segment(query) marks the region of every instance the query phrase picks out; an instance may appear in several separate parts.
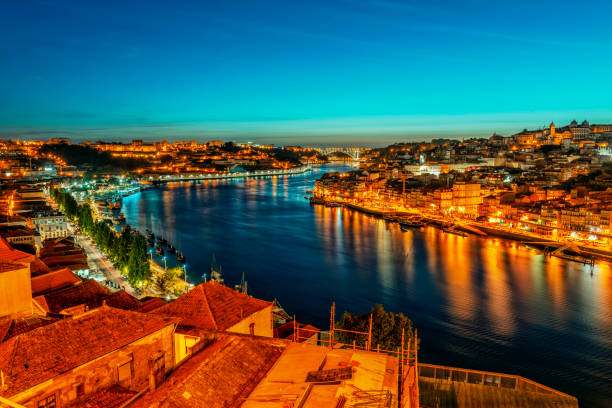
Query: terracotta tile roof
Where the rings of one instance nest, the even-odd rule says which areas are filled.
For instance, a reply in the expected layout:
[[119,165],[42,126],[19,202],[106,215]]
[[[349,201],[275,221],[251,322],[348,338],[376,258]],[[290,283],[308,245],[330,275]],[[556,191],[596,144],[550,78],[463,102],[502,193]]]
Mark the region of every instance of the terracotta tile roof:
[[166,301],[160,298],[155,297],[151,297],[151,298],[140,299],[140,307],[136,310],[143,313],[145,313],[150,312],[161,307],[166,305],[167,303]]
[[236,324],[246,317],[273,304],[265,301],[246,295],[213,281],[208,282],[198,285],[189,292],[164,306],[150,312],[170,315],[182,318],[181,325],[207,329],[225,330]]
[[46,264],[39,259],[36,259],[30,263],[30,272],[32,277],[38,276],[48,272],[50,271]]
[[0,390],[0,396],[10,397],[63,373],[122,347],[177,322],[176,319],[121,310],[105,306],[77,317],[64,319],[14,337],[0,344],[0,368],[5,374],[5,388]]
[[35,258],[35,256],[12,248],[3,237],[0,236],[0,259],[5,262],[17,261],[18,262],[32,262]]
[[78,253],[80,254],[59,255],[55,256],[42,257],[41,259],[44,263],[50,267],[56,266],[79,265],[87,263],[87,258],[85,254]]
[[239,407],[270,369],[286,348],[287,343],[283,340],[216,333],[215,338],[209,345],[173,372],[169,378],[154,392],[146,394],[130,406],[133,408],[142,408],[154,406],[161,408],[226,408]]
[[140,306],[140,302],[135,298],[123,291],[113,293],[93,279],[86,279],[77,284],[42,295],[33,299],[48,312],[55,313],[59,313],[66,309],[69,309],[79,305],[84,305],[91,309],[98,307],[105,303],[109,306],[127,310],[137,310]]
[[31,280],[33,297],[34,296],[70,286],[80,281],[81,280],[67,268],[64,268],[59,270],[34,277]]
[[87,398],[76,402],[68,406],[68,408],[114,408],[122,406],[127,401],[135,395],[136,395],[136,391],[132,391],[124,388],[118,385],[113,385],[113,386],[106,388],[88,396]]
[[35,329],[42,326],[56,322],[59,319],[35,315],[26,317],[15,319],[5,319],[0,322],[0,343],[8,340],[8,339]]

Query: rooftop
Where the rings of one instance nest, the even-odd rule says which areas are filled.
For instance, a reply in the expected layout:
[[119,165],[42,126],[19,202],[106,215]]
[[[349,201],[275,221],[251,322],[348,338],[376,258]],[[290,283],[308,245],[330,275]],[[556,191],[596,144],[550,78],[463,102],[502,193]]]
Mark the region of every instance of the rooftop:
[[71,286],[54,291],[50,293],[35,297],[34,299],[42,308],[51,313],[59,313],[64,310],[80,305],[85,305],[90,309],[101,306],[104,302],[109,306],[127,310],[135,310],[139,308],[140,304],[137,299],[123,291],[113,293],[93,279],[86,279]]
[[132,312],[105,306],[73,318],[67,318],[13,337],[0,345],[0,368],[5,374],[5,388],[0,390],[0,396],[10,397],[63,373],[122,347],[177,322],[175,319]]
[[3,237],[0,237],[0,259],[4,262],[16,261],[23,262],[29,262],[34,260],[35,256],[12,248]]
[[32,290],[32,294],[35,296],[70,286],[80,281],[81,280],[67,268],[63,268],[56,271],[51,272],[31,278]]
[[272,302],[263,301],[241,293],[226,286],[210,281],[199,285],[177,299],[152,311],[151,313],[164,314],[181,318],[181,325],[206,329],[225,330],[240,322],[243,318],[272,305]]
[[397,359],[386,354],[347,349],[330,349],[303,343],[290,343],[271,369],[249,396],[241,407],[246,408],[283,408],[288,401],[305,408],[334,408],[345,402],[349,406],[358,406],[367,402],[371,404],[366,406],[390,406],[397,402]]
[[113,385],[110,387],[106,388],[88,396],[84,399],[71,404],[69,407],[74,408],[116,408],[120,407],[135,395],[136,392],[124,388],[118,385]]
[[239,407],[279,358],[287,346],[286,342],[276,339],[235,335],[223,333],[210,333],[210,337],[201,341],[209,342],[207,346],[175,371],[155,392],[149,393],[130,406],[134,408],[142,408],[155,406],[166,408],[197,408],[201,407],[214,408]]

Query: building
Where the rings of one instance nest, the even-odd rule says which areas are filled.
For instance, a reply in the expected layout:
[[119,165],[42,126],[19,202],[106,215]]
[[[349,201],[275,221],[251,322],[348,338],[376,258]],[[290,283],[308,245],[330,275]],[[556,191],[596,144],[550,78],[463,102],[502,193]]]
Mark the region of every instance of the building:
[[481,186],[479,183],[461,182],[457,182],[453,184],[452,193],[452,198],[454,210],[458,213],[473,216],[478,215],[478,206],[482,204],[481,191]]
[[146,408],[154,406],[162,408],[174,408],[271,407],[306,407],[375,406],[386,407],[397,406],[398,394],[397,380],[398,372],[398,359],[387,354],[348,349],[342,350],[283,340],[226,333],[210,333],[202,349],[174,372],[168,382],[153,392],[147,393],[132,404],[132,408]]
[[46,211],[44,212],[37,212],[28,218],[28,226],[35,229],[40,235],[42,240],[53,238],[64,237],[70,235],[67,227],[66,216],[62,213],[58,211]]
[[0,358],[0,370],[3,374],[3,386],[0,390],[0,395],[28,408],[83,407],[82,401],[101,392],[107,392],[111,386],[129,398],[145,388],[155,389],[174,367],[173,345],[172,338],[177,319],[168,317],[142,314],[104,306],[71,318],[62,319],[15,336],[0,344],[0,355],[8,358]]
[[38,251],[42,245],[41,235],[35,230],[30,228],[12,227],[0,227],[0,235],[2,235],[7,242],[13,246],[27,246],[32,248]]
[[254,298],[213,281],[210,281],[199,285],[177,299],[157,309],[150,312],[175,317],[181,320],[175,336],[177,362],[187,358],[191,353],[191,349],[202,340],[202,330],[215,330],[267,337],[273,337],[273,303]]

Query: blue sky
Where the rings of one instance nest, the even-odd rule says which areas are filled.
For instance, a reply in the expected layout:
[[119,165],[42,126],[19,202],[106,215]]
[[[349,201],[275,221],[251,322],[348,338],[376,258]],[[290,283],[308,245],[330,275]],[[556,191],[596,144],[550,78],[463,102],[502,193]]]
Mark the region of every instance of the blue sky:
[[180,2],[153,0],[145,1],[17,1],[3,4],[0,24],[0,137],[43,138],[62,134],[78,139],[225,139],[304,144],[363,143],[385,144],[392,141],[507,133],[555,122],[587,119],[593,122],[612,122],[612,24],[612,2],[606,1],[426,1],[316,1]]

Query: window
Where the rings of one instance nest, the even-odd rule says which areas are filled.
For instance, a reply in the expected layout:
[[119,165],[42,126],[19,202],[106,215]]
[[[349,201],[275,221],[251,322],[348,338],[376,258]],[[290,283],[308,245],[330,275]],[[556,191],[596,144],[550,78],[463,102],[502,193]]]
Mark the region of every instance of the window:
[[55,394],[52,395],[47,397],[43,399],[38,401],[37,408],[55,408],[57,407]]
[[83,383],[76,385],[76,397],[79,398],[84,395],[84,385]]
[[119,365],[118,366],[118,380],[119,384],[125,387],[130,385],[131,383],[132,371],[132,360],[126,362]]
[[250,335],[254,336],[255,332],[255,323],[251,323],[249,326],[249,329]]
[[199,341],[199,338],[197,337],[185,336],[185,355],[189,354],[191,352],[191,348]]

